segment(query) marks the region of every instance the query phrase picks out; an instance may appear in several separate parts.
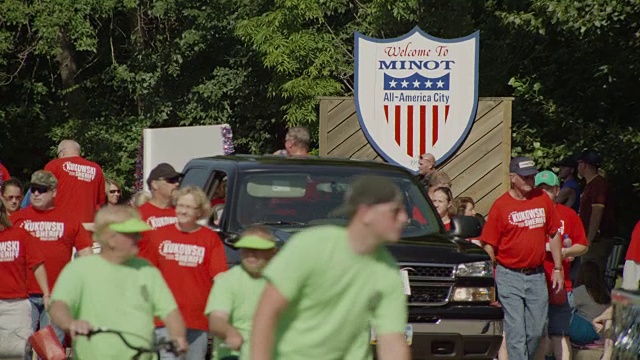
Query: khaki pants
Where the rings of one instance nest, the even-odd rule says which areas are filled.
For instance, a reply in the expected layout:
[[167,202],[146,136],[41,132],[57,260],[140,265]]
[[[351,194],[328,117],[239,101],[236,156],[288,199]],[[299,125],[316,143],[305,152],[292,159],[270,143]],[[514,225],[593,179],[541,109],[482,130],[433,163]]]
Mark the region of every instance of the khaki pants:
[[31,324],[31,306],[28,299],[20,299],[0,300],[0,359],[24,359],[25,353],[26,343],[29,337],[32,333]]

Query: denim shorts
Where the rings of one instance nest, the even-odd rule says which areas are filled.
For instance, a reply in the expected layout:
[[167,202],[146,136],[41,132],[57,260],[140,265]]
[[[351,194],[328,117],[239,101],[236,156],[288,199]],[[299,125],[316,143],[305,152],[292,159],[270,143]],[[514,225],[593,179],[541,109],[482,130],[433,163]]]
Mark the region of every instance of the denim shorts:
[[571,320],[572,315],[572,311],[571,307],[568,301],[561,305],[556,305],[550,304],[548,310],[548,330],[547,332],[549,336],[569,336],[569,331]]

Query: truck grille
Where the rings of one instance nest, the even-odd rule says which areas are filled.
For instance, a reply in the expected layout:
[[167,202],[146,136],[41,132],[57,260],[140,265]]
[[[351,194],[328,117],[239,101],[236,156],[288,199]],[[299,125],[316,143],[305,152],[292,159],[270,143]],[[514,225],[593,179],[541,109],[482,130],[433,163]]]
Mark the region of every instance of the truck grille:
[[407,270],[410,280],[453,280],[455,275],[455,267],[452,265],[436,265],[413,263],[401,263],[399,268]]
[[449,300],[452,287],[450,284],[439,284],[417,283],[411,283],[411,294],[408,298],[408,302],[410,306],[439,305],[446,304]]

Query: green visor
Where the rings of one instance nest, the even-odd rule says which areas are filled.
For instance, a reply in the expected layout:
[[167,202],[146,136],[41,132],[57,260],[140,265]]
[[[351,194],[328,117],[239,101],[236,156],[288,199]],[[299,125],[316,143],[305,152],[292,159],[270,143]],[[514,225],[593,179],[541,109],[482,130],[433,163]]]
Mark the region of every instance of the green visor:
[[108,228],[114,231],[121,233],[138,233],[152,230],[152,228],[143,221],[139,219],[133,218],[122,222],[110,224]]
[[258,236],[253,235],[249,235],[243,237],[234,244],[235,248],[241,248],[261,250],[267,250],[272,249],[276,246],[275,242]]

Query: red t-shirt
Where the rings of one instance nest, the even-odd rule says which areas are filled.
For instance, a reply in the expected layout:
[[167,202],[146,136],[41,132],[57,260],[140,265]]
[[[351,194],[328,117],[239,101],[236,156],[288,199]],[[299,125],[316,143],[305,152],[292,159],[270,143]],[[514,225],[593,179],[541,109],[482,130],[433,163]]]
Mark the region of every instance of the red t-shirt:
[[38,246],[37,240],[27,232],[17,227],[12,227],[0,232],[0,299],[24,299],[28,298],[27,284],[27,274],[32,272],[33,269],[44,262],[43,256]]
[[[15,226],[26,230],[38,240],[38,246],[44,257],[49,287],[52,289],[63,267],[71,260],[73,246],[79,251],[93,246],[93,242],[89,233],[75,216],[57,207],[46,211],[37,210],[31,206],[16,212],[12,217]],[[32,272],[28,272],[27,282],[29,294],[43,294]]]
[[514,198],[507,192],[496,200],[491,208],[485,225],[483,229],[481,239],[494,247],[497,261],[501,265],[510,268],[534,268],[542,265],[545,257],[545,245],[547,236],[554,236],[560,226],[560,222],[551,200],[547,194],[538,189],[533,189],[524,200],[518,200]]
[[78,156],[73,157],[54,159],[47,164],[44,169],[53,173],[58,180],[57,193],[54,201],[57,208],[63,209],[77,218],[82,222],[93,223],[95,212],[100,206],[105,203],[105,181],[102,168],[97,164]]
[[[164,208],[159,208],[148,201],[139,207],[138,210],[141,215],[143,221],[144,221],[151,227],[155,229],[169,225],[175,224],[177,221],[176,215],[174,207]],[[151,232],[145,232],[138,244],[139,252],[140,253],[146,252],[146,247],[148,243]]]
[[0,184],[10,178],[10,174],[4,165],[0,163]]
[[217,234],[208,228],[202,227],[194,232],[188,233],[180,231],[176,226],[166,226],[150,232],[150,240],[146,251],[139,255],[147,259],[160,270],[174,296],[186,325],[189,328],[208,331],[208,322],[204,313],[207,301],[213,282],[213,278],[219,273],[227,270],[227,264],[223,244]]
[[630,243],[624,260],[631,260],[635,262],[640,262],[640,221],[638,221],[635,226],[632,232],[631,237]]
[[[583,225],[579,217],[573,209],[561,204],[556,204],[555,208],[561,223],[559,230],[564,244],[564,235],[568,235],[572,245],[578,244],[588,246],[588,243]],[[571,270],[571,263],[568,258],[563,261],[563,268],[565,280],[565,287],[566,291],[572,291]],[[545,273],[549,279],[555,267],[555,266],[551,252],[547,252],[544,264]],[[551,238],[547,238],[548,243]],[[571,247],[569,246],[562,245],[565,247]]]

